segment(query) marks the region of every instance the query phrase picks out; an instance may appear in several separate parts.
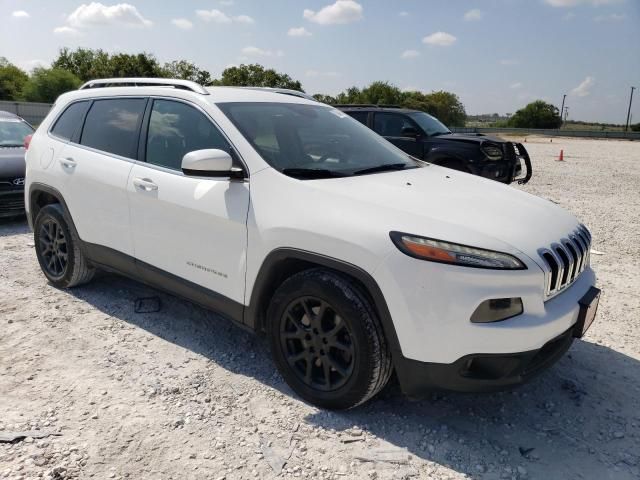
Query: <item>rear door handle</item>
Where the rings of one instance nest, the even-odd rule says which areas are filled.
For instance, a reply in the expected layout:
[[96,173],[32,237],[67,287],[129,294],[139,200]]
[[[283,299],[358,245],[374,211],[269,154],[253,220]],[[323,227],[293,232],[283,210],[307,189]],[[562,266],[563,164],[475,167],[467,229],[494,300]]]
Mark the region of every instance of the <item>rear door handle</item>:
[[77,164],[75,160],[74,159],[70,157],[65,157],[67,158],[60,158],[59,161],[62,166],[66,168],[71,169],[75,168]]
[[146,192],[157,191],[159,186],[151,180],[147,178],[134,178],[133,181],[134,186],[138,189]]

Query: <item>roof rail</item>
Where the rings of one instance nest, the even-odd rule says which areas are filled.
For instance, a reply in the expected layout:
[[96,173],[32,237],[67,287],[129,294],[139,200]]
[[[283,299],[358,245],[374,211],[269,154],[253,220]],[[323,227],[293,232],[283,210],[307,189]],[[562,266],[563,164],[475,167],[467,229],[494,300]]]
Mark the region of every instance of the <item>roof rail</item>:
[[203,86],[193,81],[176,79],[162,78],[148,78],[136,77],[134,78],[115,78],[91,80],[79,87],[79,90],[97,88],[134,86],[132,87],[145,86],[162,86],[191,91],[205,95],[210,94]]
[[245,86],[241,87],[233,87],[236,88],[242,88],[251,90],[272,92],[273,93],[278,93],[297,97],[302,98],[309,100],[316,101],[314,97],[306,93],[296,90],[283,88],[273,87],[262,87]]
[[361,108],[405,108],[400,105],[388,104],[334,104],[331,106],[338,107]]

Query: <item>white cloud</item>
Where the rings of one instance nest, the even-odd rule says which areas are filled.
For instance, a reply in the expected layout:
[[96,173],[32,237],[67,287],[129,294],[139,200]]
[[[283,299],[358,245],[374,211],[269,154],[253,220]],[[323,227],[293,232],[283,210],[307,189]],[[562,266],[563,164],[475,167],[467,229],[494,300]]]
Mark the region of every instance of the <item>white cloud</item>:
[[93,2],[89,4],[82,4],[68,16],[67,22],[71,27],[78,28],[84,28],[96,26],[117,25],[121,25],[135,27],[150,27],[152,22],[144,18],[140,13],[135,6],[125,3],[117,4],[108,6],[98,2]]
[[523,84],[519,82],[516,82],[510,85],[511,90],[512,89],[518,89],[522,88]]
[[78,35],[80,34],[79,30],[76,29],[68,26],[62,26],[54,28],[53,33],[57,35],[62,35],[73,36]]
[[177,27],[184,30],[188,30],[192,29],[193,25],[193,23],[187,19],[183,18],[178,18],[170,20],[172,21],[170,22]]
[[611,13],[613,14],[605,15],[601,15],[594,17],[594,21],[601,23],[606,22],[618,22],[623,21],[627,18],[627,14],[623,14]]
[[402,17],[406,17],[409,16],[409,12],[405,11],[402,11],[398,13],[398,16]]
[[208,22],[221,23],[231,23],[232,19],[221,11],[216,9],[210,10],[197,10],[196,15],[201,19]]
[[498,62],[502,65],[507,66],[512,66],[519,65],[520,62],[518,60],[512,59],[503,59]]
[[287,33],[288,36],[295,37],[307,37],[312,36],[312,33],[308,31],[305,27],[299,27],[295,28],[290,28]]
[[465,21],[478,21],[482,19],[483,18],[483,14],[481,10],[477,9],[471,9],[465,13],[464,18]]
[[571,90],[571,94],[575,96],[582,97],[588,96],[590,93],[590,89],[595,83],[595,79],[591,76],[587,76],[578,86]]
[[336,24],[345,24],[354,22],[360,20],[362,17],[363,8],[360,4],[353,0],[337,0],[334,4],[328,5],[316,12],[306,8],[303,13],[304,18],[312,22],[323,25]]
[[207,22],[212,22],[222,24],[228,24],[234,22],[246,24],[254,24],[255,20],[251,17],[247,15],[240,15],[232,17],[217,9],[213,9],[211,10],[197,10],[196,15],[201,19]]
[[270,57],[275,56],[280,57],[285,56],[281,49],[276,51],[268,50],[253,46],[247,46],[242,49],[242,53],[247,56],[255,56]]
[[420,51],[410,49],[403,52],[402,51],[401,58],[404,59],[409,59],[417,57],[420,55]]
[[31,15],[27,12],[23,10],[12,11],[12,17],[17,18],[29,18],[30,16]]
[[247,15],[239,15],[239,16],[232,17],[234,21],[239,23],[248,24],[254,24],[255,20],[251,17]]
[[341,74],[337,72],[333,71],[322,72],[314,70],[307,70],[305,73],[306,76],[311,77],[326,77],[335,78],[341,76]]
[[573,7],[581,5],[588,5],[595,6],[608,5],[618,3],[625,0],[544,0],[548,5],[561,8],[568,7]]
[[456,42],[457,38],[449,33],[444,32],[436,32],[423,38],[422,42],[429,45],[440,46],[451,46]]
[[225,6],[231,6],[235,4],[234,0],[220,0],[220,5]]

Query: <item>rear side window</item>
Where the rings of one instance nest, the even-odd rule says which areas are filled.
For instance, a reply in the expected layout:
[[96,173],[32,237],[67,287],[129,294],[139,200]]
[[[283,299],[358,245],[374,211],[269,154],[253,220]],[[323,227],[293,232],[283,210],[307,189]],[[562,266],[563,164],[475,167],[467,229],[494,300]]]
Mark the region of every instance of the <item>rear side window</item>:
[[220,149],[231,153],[230,145],[212,122],[206,116],[196,109],[184,103],[166,100],[155,100],[150,116],[146,152],[146,162],[173,169],[180,170],[183,156],[192,151],[206,149]]
[[58,137],[67,140],[73,139],[75,134],[78,132],[82,125],[82,121],[90,103],[88,100],[74,103],[67,107],[67,108],[58,119],[52,129],[51,132]]
[[357,111],[359,112],[345,112],[350,116],[364,125],[367,126],[368,114],[368,112],[361,112]]
[[143,115],[147,100],[136,98],[115,98],[117,99],[95,100],[87,115],[81,137],[80,144],[124,157],[131,158],[136,158],[140,123]]

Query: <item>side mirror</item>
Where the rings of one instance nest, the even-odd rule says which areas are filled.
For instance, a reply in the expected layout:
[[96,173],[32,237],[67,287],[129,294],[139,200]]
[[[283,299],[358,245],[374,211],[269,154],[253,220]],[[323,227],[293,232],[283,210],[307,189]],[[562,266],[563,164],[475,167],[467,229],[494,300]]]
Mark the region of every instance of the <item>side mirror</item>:
[[244,178],[244,173],[242,169],[233,166],[233,160],[231,156],[228,152],[218,149],[204,149],[190,152],[184,155],[181,163],[181,167],[184,174],[190,176]]
[[401,133],[402,136],[405,137],[415,138],[419,136],[419,132],[416,128],[409,126],[410,127],[406,127],[402,128]]

